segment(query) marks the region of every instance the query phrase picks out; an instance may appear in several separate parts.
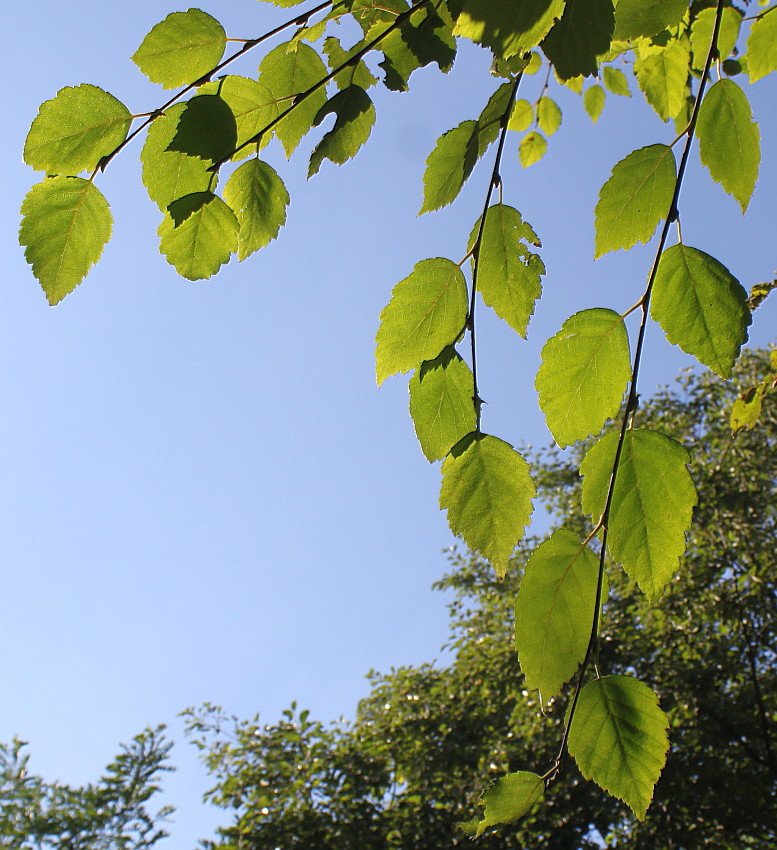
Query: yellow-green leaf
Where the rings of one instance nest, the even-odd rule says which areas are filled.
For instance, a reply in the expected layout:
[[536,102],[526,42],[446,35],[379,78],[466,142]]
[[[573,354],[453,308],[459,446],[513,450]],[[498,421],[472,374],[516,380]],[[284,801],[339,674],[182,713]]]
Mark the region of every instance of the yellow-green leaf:
[[523,138],[519,146],[519,159],[523,167],[528,167],[536,163],[544,156],[547,151],[547,141],[543,135],[536,131],[532,131]]
[[512,822],[524,816],[544,797],[544,783],[541,777],[531,772],[521,771],[509,774],[494,781],[484,792],[479,803],[485,807],[482,820],[475,819],[466,823],[460,823],[459,827],[472,836],[479,837],[490,826]]
[[594,85],[586,89],[583,95],[583,102],[585,110],[593,122],[597,122],[604,108],[606,97],[604,89],[598,85]]
[[534,115],[533,107],[526,99],[520,99],[515,101],[508,123],[508,130],[521,132],[527,130],[531,125]]
[[657,52],[650,52],[636,59],[634,68],[638,83],[647,100],[664,122],[673,118],[682,110],[685,102],[690,61],[690,51],[684,42],[674,39]]
[[746,55],[749,80],[752,84],[777,70],[777,11],[768,10],[768,14],[764,15],[754,22],[747,41],[747,50]]
[[550,98],[545,96],[540,99],[537,105],[537,116],[539,128],[548,136],[552,135],[560,128],[562,121],[562,115],[561,110],[556,102]]
[[604,68],[603,77],[606,88],[614,94],[627,97],[631,97],[631,93],[629,87],[627,78],[624,72],[620,69],[608,65]]
[[[690,42],[694,69],[700,71],[704,68],[711,43],[717,12],[716,8],[710,7],[700,11],[696,17],[692,26]],[[717,44],[718,56],[722,61],[728,58],[733,51],[739,36],[742,18],[742,13],[731,5],[723,8]]]
[[478,156],[477,133],[477,121],[468,120],[442,135],[437,141],[435,147],[427,159],[423,178],[424,192],[424,200],[419,214],[439,209],[453,202],[471,173]]
[[[219,80],[205,85],[198,90],[200,94],[217,94],[227,103],[235,119],[237,136],[236,147],[241,146],[253,138],[275,119],[279,113],[279,106],[272,92],[258,81],[235,75],[229,75]],[[234,157],[234,161],[238,161],[256,152],[257,148],[252,145],[240,150]],[[269,142],[269,135],[259,139],[258,146],[260,150]]]

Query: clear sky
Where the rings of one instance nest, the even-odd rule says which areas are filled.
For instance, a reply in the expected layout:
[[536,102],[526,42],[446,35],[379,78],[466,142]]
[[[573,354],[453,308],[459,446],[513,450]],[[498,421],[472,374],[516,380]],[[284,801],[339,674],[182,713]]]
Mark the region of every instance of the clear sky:
[[[446,635],[445,598],[429,589],[447,566],[442,550],[454,543],[438,507],[439,469],[423,460],[407,411],[406,378],[375,386],[373,355],[378,316],[394,285],[425,257],[460,259],[486,190],[492,151],[452,208],[419,218],[423,164],[438,135],[479,112],[496,86],[484,52],[466,48],[448,77],[428,68],[414,76],[410,94],[377,93],[378,121],[371,141],[355,161],[339,168],[329,163],[307,184],[304,157],[287,165],[275,144],[267,152],[293,196],[287,225],[269,249],[205,282],[180,280],[157,252],[157,212],[140,183],[136,143],[98,179],[115,215],[115,236],[86,282],[60,305],[50,309],[16,242],[19,203],[37,176],[20,161],[24,137],[40,103],[64,86],[87,82],[102,86],[140,114],[162,103],[163,93],[143,78],[129,58],[152,25],[176,8],[164,0],[119,4],[30,0],[7,9],[1,40],[8,73],[2,146],[7,180],[0,207],[3,268],[0,518],[2,576],[0,741],[17,734],[31,743],[33,770],[77,784],[95,779],[119,747],[147,725],[170,724],[178,773],[168,781],[168,800],[178,808],[168,850],[191,850],[219,819],[198,802],[208,781],[183,737],[178,711],[209,700],[236,714],[273,721],[293,699],[323,721],[353,714],[367,671],[434,659]],[[543,162],[523,171],[513,144],[504,161],[505,200],[518,208],[542,238],[547,290],[524,342],[481,309],[479,370],[485,430],[518,446],[549,443],[532,388],[542,343],[576,310],[602,305],[624,312],[641,294],[653,247],[593,260],[593,207],[612,166],[635,148],[674,138],[643,102],[632,81],[633,99],[611,97],[598,126],[593,127],[576,95],[561,92],[564,123]],[[715,255],[748,287],[773,276],[777,130],[772,79],[749,87],[767,156],[748,216],[693,162],[681,204],[685,242]],[[201,4],[235,37],[256,37],[289,14],[252,0]],[[689,360],[652,331],[641,391],[669,382]],[[769,301],[756,317],[751,339],[762,346],[774,338],[777,310]],[[260,57],[249,55],[237,73],[254,74]],[[535,77],[521,95],[535,99],[543,81]]]

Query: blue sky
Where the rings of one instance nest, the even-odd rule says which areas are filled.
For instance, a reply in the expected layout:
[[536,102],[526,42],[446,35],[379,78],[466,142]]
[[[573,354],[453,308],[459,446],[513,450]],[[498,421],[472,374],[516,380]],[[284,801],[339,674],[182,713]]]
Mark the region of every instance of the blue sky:
[[[178,711],[209,700],[236,714],[274,720],[293,699],[323,720],[352,715],[368,671],[435,659],[446,631],[445,598],[429,589],[447,566],[442,550],[454,543],[438,506],[439,469],[423,460],[407,412],[406,378],[394,378],[377,390],[372,359],[378,316],[394,285],[424,257],[460,258],[484,196],[490,165],[479,167],[453,208],[419,218],[423,162],[439,134],[478,114],[498,82],[489,77],[487,56],[466,48],[447,78],[430,68],[415,75],[410,95],[377,95],[378,120],[371,142],[355,161],[339,168],[328,162],[308,184],[303,157],[287,165],[275,144],[267,152],[292,194],[289,218],[279,240],[253,258],[199,284],[179,279],[157,251],[157,211],[140,184],[136,143],[98,181],[114,210],[115,236],[86,282],[57,308],[49,308],[16,243],[19,203],[37,176],[20,162],[24,137],[39,105],[63,86],[89,82],[109,90],[136,112],[146,112],[164,100],[161,90],[144,80],[129,58],[151,26],[175,8],[159,0],[109,6],[90,0],[66,4],[34,0],[8,9],[2,47],[13,74],[2,141],[7,183],[0,210],[4,269],[2,346],[4,415],[1,419],[0,536],[4,551],[0,740],[17,735],[31,742],[32,767],[48,777],[76,783],[94,779],[119,746],[148,724],[169,723],[179,772],[168,782],[168,800],[179,808],[167,848],[189,850],[219,820],[198,802],[208,780],[183,740]],[[504,157],[505,200],[518,208],[542,238],[546,290],[525,342],[481,309],[479,370],[486,430],[518,446],[549,443],[532,388],[542,343],[576,310],[601,305],[623,311],[640,296],[653,248],[593,260],[593,206],[613,164],[637,147],[674,138],[638,97],[610,98],[598,126],[593,127],[576,95],[561,93],[564,122],[542,163],[523,171],[513,143]],[[715,255],[747,286],[773,277],[776,124],[772,80],[749,87],[768,158],[747,217],[694,161],[680,204],[685,242]],[[288,14],[252,0],[202,4],[235,38],[259,35]],[[641,391],[669,382],[690,361],[652,330]],[[777,309],[767,301],[751,331],[754,344],[772,340]],[[236,72],[254,73],[260,57],[249,56]],[[535,99],[543,80],[533,79],[522,94]]]

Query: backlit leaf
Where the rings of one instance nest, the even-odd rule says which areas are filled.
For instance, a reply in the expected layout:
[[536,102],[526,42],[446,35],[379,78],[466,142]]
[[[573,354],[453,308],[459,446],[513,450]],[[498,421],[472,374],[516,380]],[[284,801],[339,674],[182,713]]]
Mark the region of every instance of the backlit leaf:
[[410,412],[423,453],[430,462],[443,459],[459,441],[477,427],[473,400],[474,388],[471,369],[456,352],[453,346],[447,346],[436,359],[423,362],[410,380]]
[[593,85],[585,90],[583,97],[584,108],[593,122],[597,122],[604,108],[606,97],[604,89],[598,85]]
[[[525,337],[528,324],[534,310],[534,304],[541,294],[541,276],[545,274],[545,267],[540,257],[529,249],[528,245],[539,245],[538,237],[529,224],[523,221],[519,212],[512,207],[502,204],[495,204],[488,209],[479,250],[477,286],[485,304],[490,307],[518,333]],[[480,223],[478,219],[470,237],[470,248],[474,245]]]
[[[272,92],[258,81],[235,75],[229,75],[215,82],[209,83],[199,89],[200,94],[218,94],[229,107],[236,121],[237,141],[235,147],[239,147],[254,137],[276,118],[279,113],[279,107]],[[235,155],[234,160],[238,161],[256,152],[256,148],[251,146],[242,149]],[[265,136],[257,144],[261,150],[269,141],[269,137]]]
[[[645,430],[626,429],[608,524],[608,547],[612,556],[639,585],[651,601],[656,601],[674,573],[685,548],[685,533],[690,524],[693,507],[696,503],[696,492],[687,468],[688,452],[676,441],[661,433]],[[581,473],[584,477],[582,495],[584,512],[597,522],[604,508],[619,435],[612,432],[601,438],[587,453],[581,466]]]
[[556,20],[561,17],[564,9],[564,0],[466,0],[456,23],[454,34],[463,36],[491,48],[497,56],[504,58],[524,53],[540,43]]
[[351,85],[336,94],[322,106],[313,123],[318,126],[329,114],[336,114],[334,126],[323,137],[311,154],[308,172],[308,177],[317,173],[325,158],[339,165],[353,157],[368,139],[375,121],[375,110],[371,99],[363,89],[355,85]]
[[468,120],[442,135],[437,141],[435,147],[427,159],[423,180],[424,188],[424,199],[420,214],[438,209],[452,203],[461,191],[477,160],[477,121]]
[[478,119],[477,126],[478,158],[484,154],[491,143],[497,139],[501,125],[502,118],[508,107],[513,86],[510,82],[503,84],[493,93]]
[[651,316],[660,323],[669,340],[724,378],[731,377],[733,366],[748,335],[747,330],[753,319],[747,305],[747,292],[723,265],[704,252],[678,243],[662,253],[654,284],[651,306]]
[[131,113],[119,100],[96,86],[84,84],[61,89],[54,98],[43,103],[33,121],[24,146],[24,161],[34,169],[52,174],[75,175],[83,171],[95,169],[101,158],[108,155],[125,139],[132,120]]
[[286,208],[290,199],[284,184],[273,168],[266,163],[256,159],[252,159],[239,167],[232,175],[224,188],[224,198],[237,217],[240,227],[237,253],[240,261],[262,248],[275,238],[286,220]]
[[519,158],[520,162],[523,167],[528,167],[536,163],[544,156],[547,151],[547,141],[543,135],[536,131],[532,131],[523,138],[519,146]]
[[144,74],[153,82],[161,84],[166,89],[186,85],[208,73],[221,61],[226,45],[226,34],[220,23],[214,18],[201,10],[192,8],[185,12],[173,12],[152,28],[132,58]]
[[688,9],[688,0],[619,0],[616,7],[615,26],[615,38],[627,41],[642,36],[652,36],[669,27],[676,25],[681,21]]
[[446,346],[454,342],[464,329],[468,306],[466,282],[459,266],[446,258],[432,258],[417,263],[412,273],[394,287],[390,301],[380,314],[381,323],[376,338],[376,372],[379,385],[389,376],[413,369],[424,361],[435,359]]
[[686,96],[690,59],[690,52],[683,41],[671,40],[667,46],[656,52],[637,58],[634,68],[638,83],[647,100],[664,122],[675,117],[683,108]]
[[588,76],[597,74],[600,56],[609,50],[614,28],[615,17],[612,0],[567,0],[563,15],[554,25],[542,43],[542,49],[552,62],[560,79],[565,80],[579,76]]
[[750,82],[753,83],[763,78],[777,69],[777,13],[771,11],[753,23],[747,42],[747,68]]
[[521,132],[526,130],[530,127],[534,117],[533,105],[524,99],[515,100],[508,124],[508,130]]
[[349,62],[358,51],[359,45],[349,50],[344,49],[337,38],[330,36],[324,40],[323,49],[328,58],[328,64],[332,71],[341,66],[347,65],[334,79],[339,89],[345,89],[352,85],[356,85],[365,90],[377,83],[377,78],[372,75],[363,60],[359,60],[354,63]]
[[749,389],[735,400],[731,411],[729,425],[734,436],[742,430],[753,430],[761,415],[764,398],[769,388],[769,383],[761,383]]
[[[697,15],[691,28],[691,48],[694,70],[703,70],[710,47],[717,13],[715,8],[702,9]],[[731,55],[738,39],[742,20],[742,13],[730,5],[723,8],[717,44],[719,58],[724,60]]]
[[549,97],[545,96],[539,99],[537,106],[538,127],[548,136],[552,135],[560,128],[562,121],[562,113],[557,103]]
[[603,77],[606,88],[614,94],[631,98],[631,94],[626,76],[621,69],[610,66],[605,66],[603,73]]
[[575,673],[585,657],[592,630],[599,570],[598,557],[570,531],[562,528],[556,530],[550,538],[537,547],[527,562],[515,606],[515,645],[527,688],[539,690],[542,700],[546,702],[558,694],[561,688]]
[[174,201],[157,231],[160,238],[160,250],[181,276],[191,281],[210,278],[230,259],[230,255],[237,250],[239,225],[236,216],[226,203],[211,192],[200,192]]
[[448,512],[448,522],[453,533],[462,537],[468,547],[488,560],[499,578],[505,577],[513,549],[523,536],[530,519],[535,488],[530,476],[528,464],[509,444],[492,436],[473,432],[457,444],[442,464],[443,480],[440,497],[440,507]]
[[568,747],[584,777],[595,782],[606,791],[626,803],[642,822],[653,797],[653,790],[664,766],[668,749],[668,718],[659,706],[657,696],[647,685],[635,678],[624,676],[609,676],[589,682],[581,691],[569,736]]
[[218,161],[235,149],[237,138],[237,127],[235,118],[228,104],[218,95],[198,95],[186,102],[179,118],[175,133],[168,146],[168,151],[176,151],[191,157],[195,157],[212,162]]
[[528,813],[544,796],[544,783],[541,777],[531,772],[521,771],[509,774],[494,781],[484,792],[479,803],[485,807],[482,820],[475,820],[465,823],[460,823],[459,827],[474,837],[479,837],[490,826],[513,822]]
[[596,308],[577,313],[565,321],[560,332],[547,341],[542,351],[542,362],[535,381],[540,407],[545,415],[549,430],[561,448],[600,432],[608,419],[615,417],[620,409],[631,373],[628,335],[622,317],[610,309]]
[[19,234],[20,244],[25,247],[25,257],[51,305],[57,304],[81,282],[91,267],[99,258],[112,230],[112,219],[107,201],[92,182],[76,177],[58,176],[34,185],[25,198],[21,208],[23,218]]
[[724,79],[717,82],[709,89],[701,105],[696,128],[699,141],[700,157],[703,164],[707,166],[712,177],[738,201],[744,214],[753,194],[758,176],[760,161],[760,132],[754,120],[747,96],[737,84],[731,80]]
[[637,242],[647,243],[652,237],[657,226],[669,213],[676,177],[676,163],[670,146],[655,144],[634,151],[614,166],[611,176],[602,188],[595,211],[596,244],[595,253],[596,258],[610,251],[632,248]]

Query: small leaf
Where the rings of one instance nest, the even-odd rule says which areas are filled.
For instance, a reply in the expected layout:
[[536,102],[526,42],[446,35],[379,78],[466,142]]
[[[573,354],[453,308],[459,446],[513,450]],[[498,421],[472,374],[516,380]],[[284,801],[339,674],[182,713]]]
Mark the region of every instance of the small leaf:
[[604,108],[606,96],[603,88],[598,85],[594,85],[585,90],[583,97],[583,102],[585,110],[593,122],[597,122]]
[[697,124],[701,162],[707,166],[713,179],[738,201],[744,214],[748,206],[757,182],[760,160],[760,132],[754,120],[747,96],[737,84],[731,80],[724,79],[717,82],[710,88],[703,101],[699,113]]
[[308,172],[308,178],[317,173],[324,159],[340,165],[353,157],[368,139],[375,121],[375,110],[371,99],[363,89],[355,85],[351,85],[336,94],[323,106],[316,116],[314,124],[319,125],[328,114],[336,114],[336,120],[331,130],[326,133],[311,154]]
[[542,49],[551,61],[560,79],[566,80],[580,76],[596,75],[599,64],[599,57],[609,51],[614,28],[615,18],[612,0],[567,0],[563,15],[554,25],[542,43]]
[[769,14],[765,14],[753,23],[747,42],[747,69],[750,83],[753,83],[765,77],[777,69],[777,14],[769,9]]
[[659,223],[668,215],[672,199],[676,177],[676,163],[670,146],[656,144],[634,151],[614,166],[611,176],[601,190],[595,213],[596,241],[595,258],[611,251],[631,248],[638,242],[646,243],[650,241]]
[[167,149],[212,162],[216,162],[229,154],[235,149],[237,140],[237,127],[235,118],[228,104],[219,95],[198,95],[186,102],[179,118],[175,133]]
[[747,305],[747,292],[723,265],[706,253],[678,243],[663,252],[654,283],[650,314],[662,327],[670,341],[724,378],[729,378],[742,346],[747,340],[747,330],[753,319]]
[[477,124],[478,157],[482,156],[487,150],[490,144],[497,139],[502,119],[510,101],[513,84],[508,82],[503,84],[493,93],[478,119]]
[[480,804],[486,807],[481,821],[476,820],[459,824],[460,828],[474,837],[479,837],[490,826],[513,822],[528,813],[544,797],[544,783],[541,777],[531,772],[522,771],[509,774],[494,781],[483,793]]
[[535,489],[526,461],[507,443],[494,437],[473,432],[457,444],[442,465],[443,480],[440,497],[440,508],[448,511],[448,520],[452,533],[461,536],[468,547],[488,560],[500,579],[506,575],[510,557],[516,544],[520,541],[530,520]]
[[681,21],[688,9],[688,0],[619,0],[616,8],[615,25],[615,39],[626,41],[642,36],[653,36],[665,29],[676,25]]
[[242,261],[256,251],[264,247],[275,238],[286,220],[286,208],[290,199],[284,184],[273,168],[266,163],[256,159],[252,159],[242,165],[233,173],[224,189],[225,200],[236,215],[240,226],[238,249],[238,259]]
[[83,171],[95,169],[103,157],[111,153],[126,137],[133,117],[125,105],[110,94],[95,86],[83,84],[61,89],[54,98],[43,103],[31,126],[24,147],[24,162],[34,169],[52,174],[75,175]]
[[435,359],[447,345],[454,343],[464,329],[468,306],[466,282],[459,266],[447,259],[435,258],[417,262],[412,273],[393,288],[391,300],[381,313],[381,322],[376,338],[376,369],[378,385],[390,376],[413,369],[424,361]]
[[627,77],[621,69],[608,66],[604,67],[603,77],[606,88],[614,94],[627,97],[631,97],[631,93],[629,87]]
[[451,345],[447,346],[436,359],[423,362],[410,380],[410,412],[423,453],[430,462],[443,459],[459,441],[477,427],[473,400],[474,388],[471,370]]
[[226,203],[211,192],[201,192],[178,199],[171,204],[169,214],[165,216],[158,230],[160,238],[160,250],[181,276],[191,281],[210,278],[230,259],[230,255],[237,250],[239,226],[236,216]]
[[685,103],[690,60],[690,53],[684,42],[672,39],[667,46],[656,52],[637,58],[634,68],[638,83],[647,100],[664,122],[674,118],[683,108]]
[[[523,221],[519,211],[507,205],[495,204],[488,209],[478,254],[478,275],[477,286],[485,304],[490,307],[518,333],[525,338],[529,321],[534,311],[534,304],[541,294],[541,278],[545,273],[545,267],[539,256],[529,250],[526,243],[539,246],[539,239],[529,224]],[[471,249],[476,240],[480,225],[479,219],[471,234],[469,244]]]
[[58,176],[34,185],[25,198],[21,208],[23,218],[19,234],[20,244],[25,247],[25,257],[42,287],[50,304],[55,305],[76,288],[99,258],[112,230],[112,219],[107,201],[92,182],[76,177]]
[[560,128],[562,121],[562,113],[557,103],[548,97],[541,97],[537,105],[537,115],[539,128],[548,136],[552,135]]
[[[638,584],[651,601],[655,601],[672,577],[685,550],[685,533],[690,525],[693,507],[696,503],[696,492],[687,468],[688,452],[676,441],[661,433],[644,430],[626,429],[608,523],[608,546],[612,556]],[[611,432],[601,438],[587,453],[581,466],[581,473],[584,477],[582,495],[584,513],[597,520],[603,512],[610,482],[619,435]]]
[[534,117],[534,113],[532,105],[526,99],[521,99],[515,101],[508,123],[508,130],[521,132],[526,130],[530,127]]
[[545,154],[547,150],[547,141],[543,135],[536,131],[532,131],[523,138],[519,146],[519,158],[522,166],[526,168],[539,161]]
[[644,820],[653,796],[653,790],[664,766],[668,749],[668,718],[658,705],[658,698],[648,686],[635,678],[624,676],[609,676],[589,682],[582,688],[570,731],[568,747],[584,777],[595,782],[606,791],[626,803],[640,821]]
[[213,17],[198,9],[193,8],[185,12],[173,12],[152,28],[132,58],[144,74],[153,82],[161,84],[165,89],[186,85],[208,73],[221,61],[226,45],[226,34],[220,23]]
[[[765,382],[749,389],[735,400],[731,411],[729,425],[733,436],[744,430],[752,430],[759,420],[762,410],[763,401],[771,382]],[[777,374],[773,378],[777,382]]]
[[539,402],[553,437],[561,448],[600,432],[607,420],[615,417],[620,409],[631,373],[628,335],[622,317],[612,310],[598,308],[579,312],[565,321],[560,332],[547,341],[542,351],[542,364],[538,372],[535,385],[539,395]]
[[424,200],[419,214],[439,209],[451,203],[455,200],[472,171],[477,158],[477,122],[469,120],[463,122],[440,137],[426,161],[426,167],[423,179],[424,189]]
[[523,54],[540,43],[556,20],[561,17],[564,9],[564,0],[465,0],[462,11],[456,22],[453,35],[460,35],[491,48],[498,57],[505,58]]
[[585,657],[592,629],[599,570],[598,557],[570,531],[562,528],[557,530],[533,552],[526,566],[515,605],[515,644],[527,689],[538,689],[544,702],[557,695],[561,688],[575,673]]

